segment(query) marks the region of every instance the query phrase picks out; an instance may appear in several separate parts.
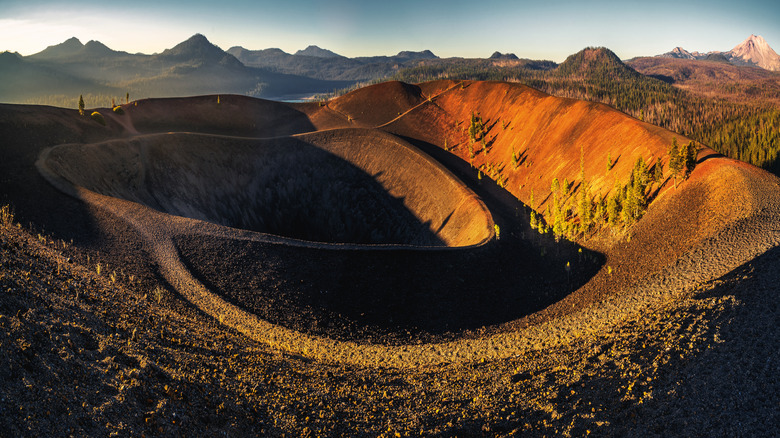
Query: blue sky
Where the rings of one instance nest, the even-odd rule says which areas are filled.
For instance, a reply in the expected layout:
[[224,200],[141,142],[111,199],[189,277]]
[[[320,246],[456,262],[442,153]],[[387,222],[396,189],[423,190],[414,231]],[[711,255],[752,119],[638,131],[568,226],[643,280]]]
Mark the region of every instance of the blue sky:
[[623,59],[666,52],[678,45],[692,51],[729,50],[751,34],[762,35],[776,50],[780,49],[780,5],[778,1],[602,1],[517,1],[497,0],[471,1],[451,0],[421,1],[399,0],[383,2],[344,0],[318,1],[199,1],[130,0],[122,2],[79,2],[51,0],[0,0],[0,51],[9,50],[29,55],[74,36],[82,41],[97,40],[116,50],[146,53],[162,52],[198,32],[225,50],[237,44],[249,49],[279,48],[291,53],[312,44],[349,56],[390,55],[402,50],[431,50],[439,56],[486,57],[495,51],[510,52],[525,58],[559,61],[587,46],[606,46]]

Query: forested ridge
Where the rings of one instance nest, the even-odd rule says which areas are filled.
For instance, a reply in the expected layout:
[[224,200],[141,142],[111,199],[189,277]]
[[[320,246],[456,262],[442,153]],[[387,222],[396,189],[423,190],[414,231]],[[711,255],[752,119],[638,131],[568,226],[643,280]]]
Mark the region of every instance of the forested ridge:
[[752,98],[739,100],[706,96],[678,88],[662,80],[642,75],[626,65],[612,52],[603,48],[588,48],[571,56],[556,68],[552,62],[522,60],[514,63],[502,63],[484,59],[426,60],[415,67],[399,71],[392,79],[408,82],[421,82],[438,79],[497,80],[522,83],[552,95],[605,103],[639,119],[679,133],[711,147],[725,155],[751,163],[776,173],[780,172],[780,109],[771,99],[761,99],[762,95],[773,96],[772,92],[762,93],[760,88],[766,83],[758,81],[750,87],[730,87],[726,84],[720,84],[719,89],[728,89],[731,93],[742,88],[751,90]]

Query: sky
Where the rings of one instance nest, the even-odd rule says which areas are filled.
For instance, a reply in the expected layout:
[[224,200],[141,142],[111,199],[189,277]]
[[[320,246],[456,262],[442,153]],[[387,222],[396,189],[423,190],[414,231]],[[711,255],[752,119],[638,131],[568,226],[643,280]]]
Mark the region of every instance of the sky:
[[679,46],[691,51],[728,51],[752,34],[762,35],[777,52],[780,48],[780,3],[776,0],[762,1],[673,1],[663,0],[638,2],[606,0],[585,1],[433,0],[396,0],[384,2],[345,0],[280,0],[164,1],[140,0],[120,1],[0,0],[0,49],[31,55],[74,36],[84,43],[95,39],[115,50],[147,54],[160,53],[199,32],[224,50],[237,45],[252,50],[280,48],[289,54],[313,44],[346,56],[392,55],[403,50],[430,50],[440,57],[488,57],[494,52],[513,53],[522,58],[562,61],[569,55],[589,46],[606,46],[623,59],[660,54]]

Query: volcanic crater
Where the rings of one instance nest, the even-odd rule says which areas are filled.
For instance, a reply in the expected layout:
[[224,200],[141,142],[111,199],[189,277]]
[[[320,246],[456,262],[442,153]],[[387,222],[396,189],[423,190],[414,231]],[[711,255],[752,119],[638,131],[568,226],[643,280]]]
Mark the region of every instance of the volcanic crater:
[[73,184],[104,195],[139,203],[164,213],[212,222],[220,225],[317,243],[409,246],[422,247],[479,245],[489,240],[493,232],[491,216],[478,197],[441,166],[405,142],[388,134],[356,129],[325,133],[258,139],[187,133],[154,134],[87,145],[64,145],[50,151],[47,161],[49,168]]
[[[641,122],[604,105],[552,97],[519,84],[440,81],[416,85],[392,82],[364,88],[328,102],[297,104],[264,101],[240,96],[207,96],[171,99],[147,99],[124,105],[121,112],[103,110],[108,125],[88,141],[63,144],[42,151],[37,166],[48,182],[114,218],[134,229],[155,266],[149,270],[203,312],[253,338],[308,357],[399,365],[452,361],[449,343],[470,338],[469,348],[457,348],[464,361],[513,351],[493,346],[507,333],[561,319],[610,298],[665,268],[694,247],[752,213],[743,207],[754,198],[752,184],[764,177],[705,148],[699,151],[700,167],[679,190],[668,176],[651,189],[648,215],[628,231],[604,227],[571,243],[530,228],[529,214],[549,211],[557,195],[570,204],[586,184],[597,202],[630,177],[635,159],[662,160],[673,139],[686,144],[686,138]],[[724,198],[717,182],[724,177],[746,187],[744,199]],[[481,141],[468,141],[468,124],[477,114],[484,123]],[[120,261],[139,251],[125,247],[106,250]],[[553,179],[567,182],[565,192],[554,196],[549,185]],[[724,212],[712,217],[715,199]],[[405,344],[401,352],[382,349]],[[419,351],[405,346],[432,345]]]

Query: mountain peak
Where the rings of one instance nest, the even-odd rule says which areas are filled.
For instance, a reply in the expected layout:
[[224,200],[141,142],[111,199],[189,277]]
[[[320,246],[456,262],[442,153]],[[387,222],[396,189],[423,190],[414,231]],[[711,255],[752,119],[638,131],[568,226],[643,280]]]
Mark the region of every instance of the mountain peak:
[[755,65],[768,70],[780,71],[780,57],[769,45],[763,37],[751,34],[748,38],[725,54],[730,57],[732,61],[738,64]]
[[5,52],[0,52],[0,66],[4,63],[18,63],[22,61],[21,55],[17,52],[3,51]]
[[298,56],[307,56],[323,58],[339,58],[344,57],[331,51],[326,49],[323,49],[315,45],[309,45],[305,50],[299,50],[293,55]]
[[604,63],[609,64],[623,64],[622,62],[616,54],[610,50],[604,47],[588,47],[568,57],[562,65],[568,62],[574,64],[588,65],[593,64],[600,64]]
[[728,52],[713,51],[705,53],[693,52],[689,52],[681,47],[677,47],[671,51],[658,56],[658,57],[713,61],[718,62],[726,62],[740,66],[756,66],[768,70],[780,71],[780,57],[769,45],[764,38],[759,35],[751,34],[748,38]]
[[71,37],[62,43],[55,45],[49,46],[42,51],[31,56],[36,58],[45,59],[62,58],[72,56],[82,50],[84,46],[77,37]]
[[493,59],[512,60],[517,60],[519,59],[515,54],[511,53],[503,54],[500,52],[496,51],[491,55],[489,59]]
[[82,46],[82,44],[78,38],[74,36],[68,39],[64,42],[59,45],[62,46],[78,46],[78,47]]
[[84,45],[84,52],[85,52],[91,55],[95,55],[106,56],[111,55],[117,53],[102,43],[95,40],[91,40]]
[[401,51],[394,57],[411,60],[422,59],[436,59],[438,58],[434,53],[429,50],[418,51],[420,52],[408,51]]
[[616,54],[607,48],[601,47],[589,47],[571,55],[562,63],[557,68],[558,74],[566,76],[571,75],[582,75],[587,76],[592,75],[605,76],[624,77],[637,74],[634,70],[624,64]]
[[208,47],[206,48],[217,47],[211,43],[203,34],[197,33],[192,36],[186,40],[175,46],[173,49],[179,48],[184,49],[190,49],[202,47]]
[[159,56],[166,58],[177,59],[194,59],[214,61],[218,62],[224,58],[227,54],[221,49],[210,42],[206,37],[201,34],[196,34],[188,39],[170,49],[164,50]]
[[658,56],[661,57],[668,58],[687,59],[696,59],[696,57],[690,52],[681,47],[677,46],[671,51]]

